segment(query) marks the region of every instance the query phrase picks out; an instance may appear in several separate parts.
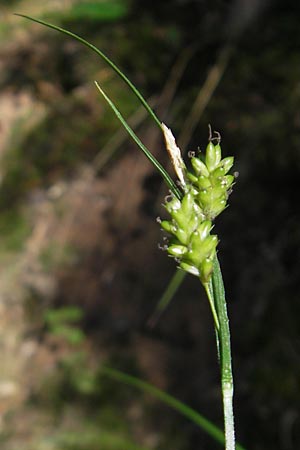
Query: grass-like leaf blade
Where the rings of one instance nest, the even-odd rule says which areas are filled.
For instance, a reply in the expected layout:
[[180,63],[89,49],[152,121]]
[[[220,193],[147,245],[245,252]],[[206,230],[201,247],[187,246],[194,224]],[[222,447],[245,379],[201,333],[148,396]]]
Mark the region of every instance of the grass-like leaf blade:
[[141,141],[132,129],[128,124],[117,108],[111,100],[105,93],[96,81],[95,82],[96,86],[101,94],[107,102],[115,114],[118,119],[122,124],[129,134],[139,147],[145,155],[155,167],[159,172],[170,189],[178,198],[181,198],[181,193],[172,179],[168,173],[152,154]]
[[45,26],[60,32],[80,42],[96,53],[117,73],[124,81],[136,96],[143,105],[148,112],[151,117],[159,128],[161,129],[161,123],[151,107],[142,95],[138,90],[122,71],[116,66],[110,58],[105,55],[102,51],[92,44],[80,36],[76,34],[61,27],[27,15],[16,13],[17,16],[22,17]]

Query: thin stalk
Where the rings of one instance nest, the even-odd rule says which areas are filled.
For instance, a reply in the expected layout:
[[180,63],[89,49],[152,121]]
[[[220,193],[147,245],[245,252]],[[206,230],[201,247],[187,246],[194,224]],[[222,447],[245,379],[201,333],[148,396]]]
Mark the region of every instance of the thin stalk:
[[163,294],[155,308],[155,309],[148,321],[148,325],[151,329],[156,325],[161,316],[170,303],[185,277],[186,277],[186,272],[177,268],[172,278],[168,284]]
[[204,283],[206,284],[203,284],[205,290],[208,298],[211,310],[213,317],[215,326],[217,337],[220,330],[220,326],[218,316],[216,311],[215,306],[214,300],[213,293],[210,288],[209,283]]
[[233,379],[231,357],[230,333],[224,287],[222,275],[218,259],[215,256],[214,263],[214,268],[212,278],[212,284],[214,304],[216,308],[220,326],[218,334],[220,359],[221,378],[221,382],[223,402],[225,436],[225,450],[235,450],[235,435],[234,426],[233,403],[233,392],[234,388]]

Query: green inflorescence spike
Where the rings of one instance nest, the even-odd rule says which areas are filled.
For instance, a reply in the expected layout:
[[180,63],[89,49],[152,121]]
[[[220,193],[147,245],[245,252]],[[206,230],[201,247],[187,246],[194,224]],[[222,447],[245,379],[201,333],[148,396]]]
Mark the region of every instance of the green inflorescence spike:
[[177,260],[181,269],[199,277],[202,283],[206,284],[210,279],[213,269],[213,260],[215,256],[218,239],[216,235],[211,234],[214,219],[226,208],[229,193],[234,182],[234,175],[227,175],[233,164],[233,157],[222,158],[220,143],[214,144],[211,139],[207,146],[204,159],[194,156],[191,160],[192,172],[185,170],[184,178],[186,181],[183,187],[184,194],[181,200],[173,196],[164,205],[171,218],[161,222],[161,227],[172,236],[167,247],[168,254]]

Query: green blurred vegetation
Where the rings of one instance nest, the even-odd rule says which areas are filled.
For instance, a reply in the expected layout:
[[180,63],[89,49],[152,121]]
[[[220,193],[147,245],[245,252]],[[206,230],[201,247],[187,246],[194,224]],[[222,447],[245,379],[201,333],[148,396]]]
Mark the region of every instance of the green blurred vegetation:
[[[0,252],[15,252],[22,250],[24,244],[31,231],[30,225],[26,216],[22,211],[12,207],[12,208],[4,211],[0,216]],[[1,259],[1,253],[0,254]]]
[[50,333],[55,336],[58,336],[64,339],[67,343],[72,344],[79,344],[83,342],[85,338],[83,331],[77,326],[75,326],[74,322],[78,322],[83,317],[82,311],[78,308],[73,306],[62,308],[57,310],[49,309],[45,312],[45,321]]
[[115,21],[123,18],[128,12],[127,1],[121,0],[117,0],[111,1],[93,1],[78,1],[73,3],[69,10],[68,10],[63,14],[58,14],[57,18],[61,20],[75,21],[78,20],[88,20],[104,22],[109,21]]

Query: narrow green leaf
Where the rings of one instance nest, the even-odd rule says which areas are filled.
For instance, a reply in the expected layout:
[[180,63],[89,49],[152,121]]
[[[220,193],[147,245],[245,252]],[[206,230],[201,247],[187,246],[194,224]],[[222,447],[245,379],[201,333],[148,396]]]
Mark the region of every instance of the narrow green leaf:
[[128,124],[115,105],[105,93],[96,81],[95,82],[96,86],[101,94],[114,112],[119,121],[120,121],[129,134],[146,156],[159,172],[166,183],[170,189],[174,194],[177,198],[181,199],[181,193],[172,179],[168,173],[151,153],[140,140]]
[[[218,442],[223,445],[225,441],[223,432],[216,426],[202,415],[174,397],[148,383],[143,381],[138,378],[117,370],[104,366],[101,367],[101,372],[115,380],[127,384],[151,395],[172,408],[193,422]],[[240,444],[236,444],[236,450],[245,450]]]
[[138,90],[122,71],[113,63],[111,59],[107,57],[104,53],[95,46],[76,34],[56,25],[46,22],[40,19],[37,19],[27,15],[17,13],[16,16],[22,17],[50,28],[60,32],[73,38],[80,42],[96,53],[117,73],[124,81],[136,96],[143,105],[151,117],[159,128],[161,129],[161,123],[151,107],[142,95]]
[[[75,39],[83,44],[96,53],[119,75],[124,81],[136,96],[145,108],[151,117],[162,131],[162,126],[160,121],[149,104],[138,90],[120,69],[100,50],[95,46],[76,34],[56,25],[44,21],[40,19],[37,19],[27,15],[21,14],[14,14],[45,26],[60,32]],[[98,88],[102,94],[114,111],[116,115],[128,132],[145,154],[152,163],[159,171],[167,184],[171,190],[178,198],[182,197],[181,191],[178,188],[167,172],[148,150],[146,148],[137,137],[133,131],[127,124],[125,120],[114,105],[97,85]]]

